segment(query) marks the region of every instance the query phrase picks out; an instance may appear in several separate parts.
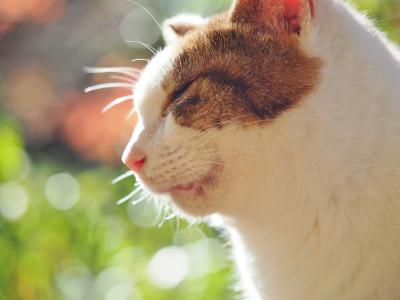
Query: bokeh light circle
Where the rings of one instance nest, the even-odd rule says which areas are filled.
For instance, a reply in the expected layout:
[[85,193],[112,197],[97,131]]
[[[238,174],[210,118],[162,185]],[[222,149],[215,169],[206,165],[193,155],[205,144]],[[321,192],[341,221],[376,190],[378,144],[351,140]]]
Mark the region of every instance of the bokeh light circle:
[[18,184],[11,182],[0,185],[0,214],[5,218],[9,220],[16,220],[22,217],[25,213],[28,207],[29,198],[24,188]]
[[131,299],[134,287],[132,286],[133,280],[132,275],[128,272],[118,267],[112,267],[102,271],[96,279],[96,283],[95,288],[97,294],[97,298],[103,299],[103,297],[108,300],[118,300]]
[[203,276],[206,274],[220,271],[228,266],[228,262],[227,257],[229,257],[228,253],[220,240],[207,238],[185,245],[183,248],[188,255],[190,263],[191,273],[191,277]]
[[151,260],[149,264],[147,269],[149,278],[152,283],[159,288],[166,289],[170,289],[174,288],[178,285],[188,276],[190,267],[189,258],[186,252],[182,248],[178,247],[166,247],[157,252]]
[[67,173],[61,173],[52,176],[48,178],[45,188],[45,192],[48,202],[55,208],[59,210],[67,210],[71,208],[78,202],[80,195],[80,188],[79,184],[75,178],[71,175]]
[[85,299],[85,296],[88,294],[93,283],[92,280],[92,275],[90,271],[84,263],[77,261],[72,262],[57,274],[56,273],[55,282],[58,288],[63,294],[63,299],[70,300],[81,299]]
[[140,295],[135,289],[135,297],[133,297],[133,289],[131,284],[123,283],[116,285],[109,290],[105,297],[105,300],[132,300],[130,299],[141,300]]

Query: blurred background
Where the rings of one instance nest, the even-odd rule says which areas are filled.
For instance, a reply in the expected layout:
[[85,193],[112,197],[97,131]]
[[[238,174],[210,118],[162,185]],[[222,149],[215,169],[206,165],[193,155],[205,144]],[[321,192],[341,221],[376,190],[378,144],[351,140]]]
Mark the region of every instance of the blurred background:
[[[130,91],[120,88],[99,90],[89,94],[83,93],[84,87],[109,82],[130,82],[130,76],[112,76],[84,74],[83,67],[131,67],[142,68],[144,61],[131,61],[135,59],[149,59],[153,53],[140,43],[127,41],[139,41],[157,48],[162,47],[161,31],[148,12],[159,21],[182,12],[195,12],[206,16],[226,9],[231,3],[227,0],[140,0],[130,2],[126,0],[0,0],[0,300],[37,300],[57,299],[78,300],[82,299],[131,300],[187,299],[230,300],[235,298],[235,278],[226,243],[217,231],[203,224],[191,225],[176,217],[166,208],[149,201],[138,201],[141,195],[135,195],[130,201],[117,205],[118,201],[130,193],[134,185],[134,177],[128,177],[113,185],[112,180],[127,171],[121,165],[119,158],[135,124],[135,116],[128,116],[133,104],[129,100],[102,115],[102,108],[113,99],[129,95]],[[378,26],[387,32],[390,39],[400,44],[400,0],[356,0],[355,4],[375,19]]]

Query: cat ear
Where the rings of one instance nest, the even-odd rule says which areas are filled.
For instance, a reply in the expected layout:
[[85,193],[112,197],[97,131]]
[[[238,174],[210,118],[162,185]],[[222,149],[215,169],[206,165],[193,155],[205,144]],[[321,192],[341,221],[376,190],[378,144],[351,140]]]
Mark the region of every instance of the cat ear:
[[202,17],[195,15],[181,14],[166,20],[163,24],[163,33],[164,39],[167,44],[170,44],[178,41],[188,33],[205,25],[206,25],[208,20]]
[[235,0],[231,14],[231,21],[238,23],[246,23],[265,28],[275,33],[281,34],[286,33],[294,33],[300,35],[307,25],[314,14],[314,0]]

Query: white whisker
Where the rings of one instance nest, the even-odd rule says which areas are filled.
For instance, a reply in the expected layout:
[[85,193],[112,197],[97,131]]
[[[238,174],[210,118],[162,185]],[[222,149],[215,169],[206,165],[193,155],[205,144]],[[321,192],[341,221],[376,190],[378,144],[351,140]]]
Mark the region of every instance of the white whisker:
[[133,40],[131,41],[124,41],[127,43],[136,43],[141,45],[151,52],[154,56],[155,55],[157,54],[157,50],[153,47],[145,43],[140,41]]
[[129,113],[126,117],[126,120],[128,120],[136,113],[136,109],[134,108],[132,108]]
[[161,220],[159,224],[158,225],[159,228],[161,228],[167,220],[166,216],[168,212],[168,209],[164,206],[163,205],[160,209],[160,218]]
[[165,217],[165,221],[168,221],[174,219],[176,217],[178,217],[173,213],[169,214],[171,215]]
[[155,18],[151,12],[142,5],[141,4],[136,2],[137,1],[129,0],[128,1],[128,2],[132,3],[138,6],[146,12],[154,21],[159,28],[162,33],[163,31],[162,27],[159,21]]
[[112,185],[114,185],[122,181],[127,178],[132,177],[130,176],[134,176],[134,172],[133,171],[129,171],[125,173],[112,180]]
[[134,59],[130,61],[132,62],[141,61],[150,62],[150,60],[148,59],[138,58],[140,59]]
[[136,77],[136,75],[140,74],[141,70],[137,68],[125,67],[85,67],[84,69],[86,73],[95,74],[114,73],[118,73],[126,75],[132,77]]
[[131,202],[131,205],[135,206],[136,205],[146,200],[146,198],[147,200],[149,196],[150,195],[146,194],[142,196],[137,200]]
[[112,75],[111,74],[110,79],[119,80],[123,82],[131,83],[132,84],[136,83],[137,79],[137,78],[130,77],[121,75]]
[[178,218],[175,220],[177,220],[176,225],[176,231],[177,233],[180,229],[180,220],[182,219]]
[[139,187],[137,188],[126,196],[121,199],[117,201],[117,205],[120,205],[128,201],[134,196],[138,193],[141,192],[141,188]]
[[103,108],[102,113],[104,113],[108,111],[114,107],[129,100],[133,100],[133,95],[127,95],[129,96],[124,96],[116,99]]
[[109,83],[99,84],[88,87],[85,89],[85,93],[88,93],[99,90],[113,88],[121,88],[132,89],[134,85],[130,83],[114,82],[113,83]]

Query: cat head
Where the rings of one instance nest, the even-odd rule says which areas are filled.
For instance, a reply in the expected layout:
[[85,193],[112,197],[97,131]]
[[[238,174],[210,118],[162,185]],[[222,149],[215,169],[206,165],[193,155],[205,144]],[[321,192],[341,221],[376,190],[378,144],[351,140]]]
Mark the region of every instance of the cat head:
[[208,19],[192,16],[179,16],[166,21],[164,25],[164,35],[168,45],[155,56],[147,66],[135,88],[134,96],[139,122],[124,153],[123,161],[136,172],[138,180],[145,188],[156,194],[169,194],[175,205],[190,215],[201,216],[223,211],[233,204],[240,205],[254,188],[253,184],[269,164],[261,158],[267,147],[271,147],[265,135],[282,115],[298,106],[312,91],[318,81],[320,65],[319,59],[306,53],[305,46],[314,8],[312,2],[307,0],[237,0],[229,12]]

